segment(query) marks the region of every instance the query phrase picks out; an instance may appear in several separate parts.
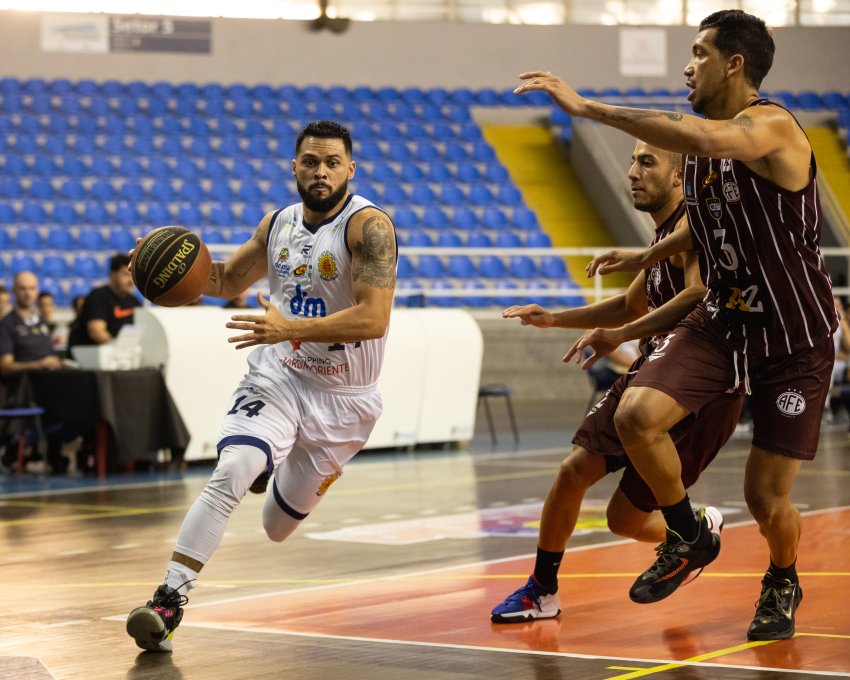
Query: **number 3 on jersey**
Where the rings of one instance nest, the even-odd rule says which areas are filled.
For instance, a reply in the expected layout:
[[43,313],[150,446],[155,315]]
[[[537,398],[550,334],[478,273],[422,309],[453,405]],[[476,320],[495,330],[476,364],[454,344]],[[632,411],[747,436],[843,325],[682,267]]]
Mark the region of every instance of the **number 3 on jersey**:
[[247,397],[247,395],[241,395],[235,402],[232,408],[227,413],[227,415],[237,415],[240,411],[244,411],[246,416],[250,418],[257,416],[266,404],[264,401],[257,399],[243,405],[242,403]]

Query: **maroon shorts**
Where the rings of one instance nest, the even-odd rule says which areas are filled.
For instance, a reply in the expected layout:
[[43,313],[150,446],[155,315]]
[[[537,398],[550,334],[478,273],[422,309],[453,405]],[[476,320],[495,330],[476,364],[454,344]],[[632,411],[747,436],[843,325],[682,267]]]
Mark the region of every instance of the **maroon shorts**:
[[752,394],[749,402],[753,420],[753,445],[770,452],[802,460],[813,460],[818,446],[821,421],[828,392],[834,357],[834,344],[830,337],[791,354],[777,357],[749,357],[735,352],[726,339],[724,325],[703,314],[692,314],[684,320],[650,356],[630,385],[651,387],[666,393],[694,414],[702,415],[701,411],[735,385],[737,375],[742,388],[747,380]]
[[[638,509],[649,512],[659,507],[652,492],[631,464],[621,444],[614,425],[614,415],[624,390],[635,382],[648,364],[641,357],[633,365],[628,373],[620,378],[588,414],[575,433],[572,443],[582,447],[592,454],[605,455],[607,472],[625,469],[618,485],[630,502]],[[698,417],[690,415],[675,425],[670,432],[681,461],[683,485],[687,488],[693,484],[733,433],[739,419],[743,401],[739,395],[724,393],[703,408]]]

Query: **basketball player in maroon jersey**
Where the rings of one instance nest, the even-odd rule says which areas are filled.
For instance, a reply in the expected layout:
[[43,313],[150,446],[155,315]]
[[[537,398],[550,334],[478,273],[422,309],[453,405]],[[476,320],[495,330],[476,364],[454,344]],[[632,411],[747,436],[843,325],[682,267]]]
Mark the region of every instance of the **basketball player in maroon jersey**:
[[[618,107],[584,99],[562,80],[545,71],[525,73],[516,92],[545,91],[569,114],[605,123],[659,147],[685,154],[684,189],[690,234],[675,235],[668,249],[678,253],[689,235],[699,255],[701,273],[708,290],[706,305],[697,307],[652,355],[645,369],[624,394],[615,418],[617,429],[629,457],[658,500],[668,525],[667,540],[655,564],[638,578],[629,594],[637,602],[654,602],[674,592],[690,571],[715,559],[710,531],[693,511],[681,481],[679,460],[668,430],[685,415],[697,412],[720,392],[741,384],[751,396],[753,439],[745,476],[745,498],[768,543],[771,558],[748,635],[751,640],[785,639],[794,635],[794,616],[802,595],[795,567],[801,527],[800,516],[789,498],[802,461],[814,458],[834,354],[831,337],[837,325],[829,277],[818,247],[821,229],[814,156],[805,133],[788,110],[760,97],[757,90],[772,64],[775,44],[763,21],[736,9],[713,13],[701,22],[685,72],[692,109],[706,118],[671,112]],[[632,258],[615,253],[591,264],[590,271],[607,262],[607,270],[642,268],[652,259],[648,253]],[[660,243],[652,257],[666,255]]]
[[[624,327],[609,334],[610,350],[631,339],[641,339],[641,355],[585,417],[572,439],[573,447],[562,463],[543,506],[534,572],[525,583],[490,612],[493,623],[510,623],[555,617],[562,611],[558,594],[558,573],[566,545],[576,526],[585,492],[608,473],[624,470],[618,486],[607,507],[607,521],[612,532],[638,540],[658,543],[665,540],[665,524],[652,493],[627,459],[612,422],[619,400],[665,332],[701,300],[705,292],[700,278],[696,256],[692,251],[660,261],[635,277],[627,292],[593,304],[552,313],[537,305],[515,306],[503,311],[503,318],[519,318],[523,324],[544,328],[585,328],[603,324]],[[660,150],[639,141],[636,145],[628,175],[635,207],[650,214],[657,228],[654,243],[677,230],[688,230],[682,195],[681,155]],[[689,488],[733,433],[741,412],[741,394],[721,395],[695,418],[687,417],[670,432],[681,460],[683,485]],[[724,519],[717,508],[705,508],[711,531],[719,533]]]

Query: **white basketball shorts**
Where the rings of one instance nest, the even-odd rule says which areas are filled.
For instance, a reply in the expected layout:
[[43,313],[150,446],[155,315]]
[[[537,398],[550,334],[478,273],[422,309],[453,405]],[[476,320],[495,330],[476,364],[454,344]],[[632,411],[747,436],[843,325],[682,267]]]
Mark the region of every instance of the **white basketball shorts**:
[[256,446],[267,454],[269,472],[275,470],[275,488],[270,491],[286,511],[295,516],[307,514],[316,506],[329,487],[342,473],[343,467],[365,444],[382,410],[381,397],[376,385],[351,387],[324,387],[300,377],[292,370],[281,365],[272,346],[264,346],[254,350],[248,357],[249,369],[234,392],[223,421],[218,448],[219,452],[231,444]]

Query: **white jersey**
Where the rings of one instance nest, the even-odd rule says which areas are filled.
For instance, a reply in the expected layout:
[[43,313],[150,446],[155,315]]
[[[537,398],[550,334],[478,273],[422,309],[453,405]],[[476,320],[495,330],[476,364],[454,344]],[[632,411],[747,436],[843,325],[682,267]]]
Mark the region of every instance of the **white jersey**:
[[[304,223],[302,203],[294,204],[278,212],[269,226],[268,252],[271,301],[287,319],[324,317],[355,305],[351,275],[351,256],[347,242],[347,227],[350,217],[364,208],[376,207],[371,202],[357,195],[350,195],[340,211],[317,226]],[[387,333],[381,338],[351,343],[284,342],[273,346],[281,365],[294,371],[300,376],[322,386],[337,388],[370,386],[377,382],[383,358]]]

